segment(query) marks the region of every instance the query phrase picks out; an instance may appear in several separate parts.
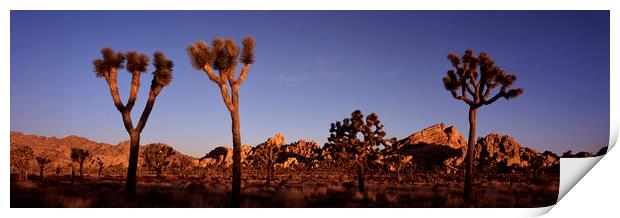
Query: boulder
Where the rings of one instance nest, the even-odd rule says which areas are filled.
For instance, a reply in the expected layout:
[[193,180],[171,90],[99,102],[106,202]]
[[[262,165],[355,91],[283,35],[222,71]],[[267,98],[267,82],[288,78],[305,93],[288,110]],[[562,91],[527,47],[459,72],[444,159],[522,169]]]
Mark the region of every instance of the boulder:
[[397,151],[406,156],[412,156],[412,160],[419,169],[428,170],[438,167],[444,169],[448,172],[454,172],[456,167],[461,165],[465,157],[466,141],[460,133],[452,126],[445,128],[444,124],[440,123],[432,126],[415,133],[397,142]]

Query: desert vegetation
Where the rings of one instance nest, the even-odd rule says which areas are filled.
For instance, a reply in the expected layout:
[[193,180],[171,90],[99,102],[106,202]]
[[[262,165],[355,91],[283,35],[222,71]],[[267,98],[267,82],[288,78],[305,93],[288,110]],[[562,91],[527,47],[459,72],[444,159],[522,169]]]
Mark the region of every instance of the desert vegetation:
[[[229,110],[232,121],[233,149],[233,168],[232,172],[233,176],[232,183],[232,205],[236,207],[240,206],[241,176],[241,139],[239,113],[239,88],[244,82],[247,76],[249,70],[249,66],[254,63],[254,54],[255,42],[253,37],[245,37],[242,43],[243,47],[241,56],[239,56],[239,49],[232,39],[224,39],[217,37],[212,42],[211,48],[203,41],[199,41],[187,48],[188,53],[194,68],[205,72],[210,80],[216,84],[220,89],[220,93],[227,109]],[[238,60],[244,65],[238,77],[235,76]],[[219,73],[219,75],[215,73],[216,69]],[[229,92],[228,86],[230,86],[231,92]]]
[[[96,77],[105,79],[109,87],[110,94],[117,110],[121,113],[124,126],[130,137],[129,167],[127,173],[127,179],[125,191],[126,197],[131,198],[135,196],[136,181],[136,173],[138,161],[140,139],[140,135],[145,126],[149,116],[154,106],[157,97],[165,86],[169,85],[172,80],[172,74],[173,62],[165,57],[163,53],[158,51],[154,53],[154,57],[153,64],[155,68],[146,105],[136,126],[134,128],[131,116],[131,112],[135,104],[140,86],[140,80],[141,74],[146,72],[150,61],[147,55],[132,51],[126,53],[116,52],[110,48],[105,48],[101,50],[102,59],[94,59],[93,64]],[[118,70],[124,68],[132,75],[129,99],[124,105],[119,94],[117,78]]]
[[[491,104],[501,98],[510,99],[515,98],[524,92],[521,88],[510,89],[515,80],[516,82],[516,76],[508,73],[497,66],[487,53],[482,52],[476,57],[472,50],[468,48],[460,59],[456,53],[451,53],[447,56],[453,66],[453,70],[448,70],[447,74],[443,79],[444,86],[451,94],[456,99],[462,101],[469,106],[469,135],[467,149],[464,192],[465,199],[469,199],[472,188],[474,158],[473,155],[474,145],[476,138],[476,117],[477,109],[485,105]],[[496,87],[500,87],[499,91],[491,97]]]
[[[11,207],[542,207],[556,203],[559,181],[559,156],[549,151],[540,152],[520,145],[512,136],[493,133],[476,138],[476,112],[480,107],[491,104],[501,98],[512,99],[523,93],[521,88],[511,88],[517,77],[498,67],[485,52],[476,56],[468,49],[461,58],[452,53],[447,56],[453,67],[443,79],[444,86],[455,99],[465,102],[469,108],[469,133],[467,142],[454,125],[447,127],[442,123],[415,132],[404,138],[390,137],[377,113],[364,114],[358,109],[343,118],[324,127],[326,143],[320,147],[317,142],[301,139],[287,143],[283,134],[277,134],[254,146],[242,144],[239,111],[239,88],[243,84],[254,61],[255,38],[247,37],[242,40],[242,49],[231,39],[215,38],[208,46],[203,40],[191,45],[187,49],[192,66],[206,74],[210,81],[216,84],[231,118],[232,148],[221,146],[213,149],[201,157],[190,157],[161,142],[140,146],[140,136],[161,90],[171,83],[173,63],[160,52],[155,52],[153,56],[154,71],[146,104],[137,125],[133,125],[131,113],[137,98],[142,73],[146,72],[150,61],[148,56],[132,51],[124,53],[105,48],[101,50],[101,58],[92,62],[97,76],[106,80],[116,109],[121,113],[125,129],[129,135],[129,141],[113,145],[97,143],[75,135],[60,139],[25,135],[11,131]],[[129,98],[124,105],[119,93],[117,79],[118,70],[124,68],[132,75]],[[28,178],[34,156],[38,165],[39,177]],[[52,162],[56,168],[56,175],[45,177],[44,170]],[[592,154],[566,152],[563,156],[587,156]],[[75,184],[76,166],[79,170],[79,182]],[[239,62],[244,66],[236,73]]]

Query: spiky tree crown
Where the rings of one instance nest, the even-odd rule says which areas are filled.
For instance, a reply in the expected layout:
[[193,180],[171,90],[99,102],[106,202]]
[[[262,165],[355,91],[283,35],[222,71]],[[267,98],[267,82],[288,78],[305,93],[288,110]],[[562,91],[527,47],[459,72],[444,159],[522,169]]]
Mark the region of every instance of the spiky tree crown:
[[153,73],[154,77],[153,78],[153,83],[154,85],[165,86],[169,85],[172,81],[172,69],[174,65],[173,61],[167,59],[163,53],[157,50],[154,54],[154,61],[153,65],[154,65],[156,69]]
[[171,147],[161,143],[154,143],[146,146],[143,154],[144,162],[149,166],[156,169],[164,166],[169,164],[168,158],[176,153],[174,151]]
[[90,155],[90,153],[88,150],[76,148],[72,148],[71,151],[71,158],[73,162],[82,162],[87,159]]
[[[477,56],[474,55],[472,50],[468,48],[460,59],[455,53],[448,54],[447,59],[451,62],[453,69],[447,71],[446,75],[443,79],[443,84],[446,90],[450,91],[454,98],[464,101],[475,108],[479,107],[483,105],[489,104],[502,97],[506,99],[514,98],[523,93],[523,89],[519,88],[511,89],[511,87],[516,80],[516,76],[508,73],[497,66],[487,53],[482,52]],[[495,87],[500,87],[499,91],[494,97],[489,98]],[[460,88],[461,93],[458,92]]]
[[203,70],[204,67],[210,67],[219,71],[227,71],[235,68],[238,60],[247,65],[254,63],[254,54],[255,42],[253,37],[245,37],[242,43],[243,47],[241,57],[239,57],[239,49],[232,39],[224,39],[217,37],[212,42],[210,47],[202,40],[188,47],[187,51],[191,59],[193,67],[198,70]]
[[125,67],[124,66],[125,56],[123,52],[115,52],[111,47],[101,49],[102,59],[97,59],[93,61],[94,70],[97,77],[107,77],[111,70]]
[[[146,72],[150,61],[147,55],[139,53],[135,51],[131,51],[126,54],[122,52],[116,52],[111,48],[104,48],[101,50],[102,58],[94,60],[93,63],[95,73],[98,78],[102,77],[108,79],[112,71],[124,68],[130,73],[139,72]],[[154,60],[153,64],[155,68],[153,82],[152,86],[166,86],[170,84],[172,80],[172,69],[174,65],[172,61],[166,58],[162,52],[156,51],[153,55]]]
[[149,65],[149,60],[148,56],[144,54],[140,54],[135,51],[129,51],[131,52],[127,52],[126,57],[127,62],[126,64],[126,68],[129,73],[137,72],[141,72],[142,73],[147,71],[148,63]]
[[[345,118],[342,122],[338,121],[330,125],[330,136],[326,145],[327,149],[333,153],[333,157],[343,159],[354,159],[361,162],[367,155],[375,150],[375,146],[383,144],[385,140],[383,138],[386,134],[383,130],[383,126],[380,121],[378,116],[373,112],[364,119],[364,116],[360,110],[357,110],[352,113],[350,118]],[[363,135],[363,139],[356,138],[359,132]]]

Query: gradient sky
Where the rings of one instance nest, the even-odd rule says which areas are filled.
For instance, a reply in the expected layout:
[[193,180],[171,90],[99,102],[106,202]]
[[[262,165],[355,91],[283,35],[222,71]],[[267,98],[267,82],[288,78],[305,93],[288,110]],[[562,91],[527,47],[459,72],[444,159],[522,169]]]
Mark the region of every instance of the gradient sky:
[[[401,138],[436,123],[454,124],[465,137],[468,131],[467,104],[453,99],[440,80],[451,66],[445,55],[453,51],[461,54],[466,48],[488,52],[499,66],[518,77],[515,86],[524,88],[524,94],[513,101],[502,100],[478,110],[477,135],[483,136],[491,132],[511,135],[524,146],[561,153],[566,150],[595,152],[609,142],[609,11],[297,11],[11,11],[11,130],[32,134],[62,137],[73,134],[112,144],[128,139],[120,114],[113,105],[106,82],[95,77],[91,62],[100,56],[100,49],[108,46],[121,51],[135,50],[150,55],[159,49],[175,62],[172,84],[162,91],[141,137],[141,143],[164,142],[185,153],[200,157],[216,146],[231,145],[230,116],[223,103],[218,89],[203,73],[192,69],[185,48],[200,39],[210,42],[215,36],[231,37],[238,42],[246,35],[253,35],[257,41],[256,60],[240,90],[240,110],[242,142],[254,146],[279,132],[284,134],[288,142],[304,138],[324,144],[329,133],[329,124],[348,116],[356,108],[365,113],[376,112],[384,124],[389,137]],[[143,109],[151,78],[150,73],[142,75],[142,86],[132,116],[136,124]],[[125,103],[129,92],[130,75],[123,70],[119,75],[120,93]]]

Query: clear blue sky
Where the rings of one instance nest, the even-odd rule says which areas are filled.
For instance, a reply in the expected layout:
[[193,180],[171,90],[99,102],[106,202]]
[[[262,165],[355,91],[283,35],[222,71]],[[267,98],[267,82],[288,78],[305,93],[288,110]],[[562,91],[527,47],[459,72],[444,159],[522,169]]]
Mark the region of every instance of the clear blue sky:
[[[199,157],[218,145],[231,145],[230,117],[217,88],[204,73],[192,69],[185,50],[188,45],[201,39],[209,41],[216,36],[233,37],[238,43],[246,34],[256,37],[256,61],[240,91],[240,109],[242,142],[253,146],[281,131],[289,142],[303,138],[325,143],[330,123],[348,116],[354,109],[378,113],[389,136],[401,138],[436,123],[454,124],[466,136],[468,131],[467,106],[462,102],[453,100],[440,81],[450,66],[446,56],[451,50],[460,54],[467,48],[488,52],[500,67],[519,76],[515,86],[524,88],[525,93],[513,101],[501,100],[479,110],[477,123],[478,137],[493,132],[513,135],[522,145],[558,153],[568,150],[595,152],[609,142],[609,12],[567,11],[401,11],[370,12],[366,11],[328,12],[296,11],[289,12],[269,11],[11,11],[11,130],[34,134],[62,137],[73,134],[112,144],[128,139],[119,113],[114,107],[105,81],[94,76],[91,61],[100,57],[99,50],[108,46],[121,51],[136,50],[150,55],[159,49],[175,62],[173,83],[162,91],[142,135],[142,144],[157,142],[167,143],[184,153]],[[143,81],[133,119],[137,122],[147,96],[151,75],[143,74]],[[123,70],[118,77],[123,102],[127,100],[130,75]]]

